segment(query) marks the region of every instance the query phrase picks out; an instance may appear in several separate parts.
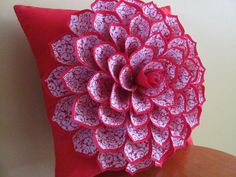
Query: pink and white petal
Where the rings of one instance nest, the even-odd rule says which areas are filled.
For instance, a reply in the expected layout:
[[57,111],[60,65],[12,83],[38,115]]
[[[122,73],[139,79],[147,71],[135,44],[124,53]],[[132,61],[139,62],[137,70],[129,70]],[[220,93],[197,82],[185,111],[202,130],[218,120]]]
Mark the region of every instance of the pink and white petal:
[[139,38],[135,36],[129,35],[126,40],[125,43],[125,51],[128,55],[129,56],[134,52],[140,48],[142,44],[140,39]]
[[184,64],[185,67],[187,68],[191,75],[191,82],[193,82],[193,83],[198,79],[198,75],[199,67],[194,61],[193,59],[187,58],[189,59],[185,59]]
[[79,36],[87,32],[95,32],[92,25],[92,20],[94,16],[94,12],[90,10],[83,10],[81,11],[80,11],[76,14],[70,16],[70,20],[69,27],[72,32]]
[[108,127],[104,127],[106,126],[98,128],[95,131],[94,138],[94,142],[95,142],[97,147],[100,152],[119,152],[124,145],[126,140],[126,131],[125,127],[116,128]]
[[99,108],[98,112],[99,116],[100,119],[102,123],[108,127],[118,127],[122,126],[125,122],[127,116],[126,113],[124,113],[118,112],[110,108],[109,105],[101,105]]
[[177,71],[176,79],[172,84],[173,88],[176,90],[181,90],[188,86],[189,82],[190,84],[191,79],[191,75],[189,71],[184,67],[179,67]]
[[171,61],[168,59],[163,58],[159,59],[159,60],[165,68],[166,72],[166,80],[169,82],[167,83],[172,83],[176,80],[177,74],[177,65],[176,65]]
[[145,46],[143,47],[131,55],[130,60],[130,64],[134,71],[136,73],[141,70],[141,68],[145,66],[147,63],[151,62],[154,56],[154,52],[152,48]]
[[196,80],[192,83],[195,84],[199,84],[204,82],[204,77],[205,69],[201,62],[200,58],[199,57],[195,57],[191,59],[197,64],[198,68],[198,74]]
[[178,115],[184,112],[185,110],[185,106],[186,102],[185,104],[185,99],[183,95],[184,94],[178,93],[176,95],[176,105],[175,105],[172,107],[168,108],[171,114],[174,115]]
[[126,172],[127,172],[131,175],[133,175],[137,173],[145,170],[149,168],[153,165],[153,162],[151,158],[148,158],[140,162],[134,164],[128,163],[126,167]]
[[174,153],[174,149],[171,141],[169,141],[162,146],[159,146],[154,140],[152,143],[152,160],[161,164],[163,164],[164,161]]
[[58,103],[56,105],[52,119],[52,121],[56,122],[60,127],[66,131],[73,131],[78,129],[79,127],[79,125],[74,122],[71,116],[72,112],[72,108],[73,102],[75,98],[75,96],[67,96],[69,97],[65,97],[58,101]]
[[187,38],[187,41],[189,49],[189,53],[188,58],[193,58],[197,56],[198,54],[197,50],[196,46],[197,48],[197,44],[189,35],[185,35],[185,38]]
[[162,11],[152,2],[148,2],[150,3],[147,3],[142,7],[142,11],[144,15],[145,16],[149,18],[151,20],[149,21],[159,20],[163,20],[163,16]]
[[184,117],[182,116],[177,116],[173,117],[170,123],[169,128],[172,136],[175,137],[181,137],[182,135],[182,131],[183,133],[186,123],[186,121]]
[[86,66],[93,67],[93,68],[97,68],[96,61],[95,63],[93,52],[93,48],[98,44],[102,42],[101,38],[96,34],[94,33],[89,33],[89,34],[81,36],[78,40],[77,38],[75,45],[76,45],[76,54],[80,63]]
[[156,33],[161,33],[163,37],[164,36],[168,41],[170,39],[171,35],[171,30],[169,26],[164,22],[166,21],[161,20],[157,20],[159,21],[154,22],[151,27],[150,34],[151,35],[155,34]]
[[125,50],[125,41],[128,35],[128,32],[125,27],[121,24],[111,24],[109,30],[110,35],[112,39],[116,45],[120,50],[122,52],[126,51]]
[[188,113],[185,113],[184,116],[186,120],[186,121],[191,128],[194,129],[195,127],[199,125],[200,121],[200,116],[202,111],[201,107],[196,107],[195,109]]
[[45,79],[45,81],[47,85],[47,87],[51,94],[55,97],[59,97],[67,95],[71,92],[67,91],[69,90],[65,88],[63,83],[62,82],[61,76],[63,72],[64,72],[69,68],[65,66],[60,66],[56,68],[52,70],[52,71],[49,75],[47,79]]
[[127,164],[127,162],[122,152],[116,152],[114,153],[99,153],[97,157],[97,161],[100,168],[103,171],[111,170],[111,171],[115,170],[113,171],[121,170],[125,168]]
[[150,99],[158,106],[163,107],[169,107],[174,105],[176,101],[176,95],[174,91],[172,90],[174,89],[169,88],[167,89],[163,92],[163,93],[156,97]]
[[201,105],[204,105],[202,104],[206,101],[205,94],[205,89],[204,85],[197,85],[194,87],[196,87],[198,95],[198,100]]
[[134,4],[140,7],[141,9],[145,4],[143,1],[139,0],[123,0],[132,4]]
[[91,4],[91,8],[94,12],[99,11],[111,11],[111,12],[115,11],[115,8],[117,4],[117,1],[115,0],[96,0]]
[[189,53],[189,49],[188,45],[187,40],[186,38],[179,36],[181,37],[176,37],[171,40],[168,44],[168,49],[173,48],[171,47],[176,47],[182,49],[184,52],[184,56],[187,57]]
[[137,36],[143,40],[146,40],[148,38],[150,30],[150,26],[149,21],[147,18],[140,14],[139,14],[132,18],[132,20],[130,22],[129,31],[130,29],[130,34],[136,35]]
[[183,138],[179,137],[171,137],[172,143],[175,150],[181,149],[185,147],[186,147],[186,142]]
[[111,93],[113,82],[114,82],[112,78],[107,73],[103,72],[99,71],[101,72],[98,72],[92,77],[88,83],[87,88],[89,94],[93,100],[99,103],[103,103],[109,100]]
[[94,52],[94,57],[95,61],[100,68],[104,71],[108,71],[108,65],[107,61],[109,57],[117,52],[116,47],[109,43],[110,42],[105,42],[101,44],[100,44],[96,46],[95,45]]
[[156,33],[156,34],[151,35],[147,40],[145,43],[145,45],[155,48],[156,52],[155,50],[155,55],[158,56],[162,55],[166,49],[166,44],[165,39],[160,33]]
[[75,134],[73,137],[73,143],[75,151],[81,154],[88,156],[93,156],[97,154],[97,150],[96,146],[93,141],[94,130],[89,129],[81,127],[80,128]]
[[174,37],[181,36],[185,33],[184,29],[179,20],[177,16],[171,15],[167,15],[165,19],[165,21],[169,26],[171,28],[172,36]]
[[170,112],[167,109],[155,106],[153,111],[151,112],[149,116],[150,116],[150,119],[152,123],[155,127],[164,129],[169,125],[171,118]]
[[126,65],[127,64],[127,60],[125,56],[122,54],[115,54],[111,56],[108,60],[108,68],[111,75],[113,79],[117,82],[119,82],[119,74],[124,65]]
[[156,128],[158,127],[152,126],[151,129],[152,136],[154,141],[160,146],[164,146],[166,142],[167,144],[170,139],[171,135],[168,129]]
[[77,64],[78,62],[75,56],[74,39],[75,38],[71,35],[67,34],[68,35],[65,35],[60,39],[51,44],[51,49],[53,53],[55,59],[59,62],[66,65],[70,65]]
[[110,104],[111,108],[119,112],[127,112],[129,109],[131,105],[130,104],[130,96],[129,92],[128,92],[118,85],[119,84],[114,83],[112,89],[110,100]]
[[167,81],[164,79],[161,83],[154,87],[150,88],[142,88],[142,91],[146,96],[151,97],[155,97],[162,93],[163,92],[164,92],[167,87]]
[[148,124],[149,120],[149,116],[146,114],[137,115],[132,109],[130,112],[130,120],[134,127],[139,128],[144,126]]
[[126,124],[128,134],[132,141],[136,143],[143,142],[147,141],[149,139],[150,135],[151,135],[150,130],[146,124],[145,126],[138,128],[134,127],[130,122],[127,122],[127,126]]
[[64,84],[71,92],[79,94],[82,94],[87,92],[87,84],[90,79],[95,73],[96,71],[88,67],[82,66],[75,66],[65,71],[62,75],[62,79]]
[[150,141],[138,143],[134,143],[133,141],[129,140],[127,140],[125,145],[124,148],[124,153],[125,157],[129,163],[134,164],[142,161],[148,157],[149,155],[150,157],[151,149],[151,144],[148,142]]
[[185,95],[185,99],[186,105],[185,103],[186,109],[185,107],[186,111],[186,112],[190,112],[191,111],[199,104],[198,99],[197,90],[192,86],[190,86],[186,88],[183,91],[184,97]]
[[83,95],[79,97],[74,101],[74,102],[72,110],[73,111],[72,115],[75,122],[79,124],[81,126],[86,128],[93,129],[99,126],[100,124],[99,118],[98,115],[98,110],[99,104],[92,100],[89,95]]
[[183,63],[184,59],[184,53],[183,49],[175,47],[169,49],[164,53],[163,57],[170,60],[170,61],[176,63],[174,64],[181,65]]
[[141,114],[145,114],[151,112],[153,108],[153,104],[150,98],[149,98],[140,91],[139,90],[135,90],[137,91],[132,92],[131,101],[133,109],[134,110],[136,114],[140,115]]
[[133,73],[132,69],[129,65],[125,65],[127,66],[124,66],[120,72],[119,77],[120,84],[122,88],[128,91],[134,91],[136,89]]
[[93,20],[93,25],[94,29],[106,39],[110,39],[109,28],[111,24],[115,24],[120,23],[120,19],[119,18],[115,13],[111,12],[101,11],[99,11],[95,13],[95,16]]

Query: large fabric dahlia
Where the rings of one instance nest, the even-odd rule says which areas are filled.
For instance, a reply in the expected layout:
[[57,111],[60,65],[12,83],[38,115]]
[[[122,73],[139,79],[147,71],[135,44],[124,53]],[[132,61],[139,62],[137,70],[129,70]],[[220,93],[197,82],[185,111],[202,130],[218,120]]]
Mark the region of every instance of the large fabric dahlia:
[[99,166],[103,171],[110,170],[120,170],[125,169],[130,175],[154,165],[159,167],[177,149],[185,147],[192,131],[199,123],[202,105],[205,101],[204,94],[203,78],[205,70],[197,54],[196,43],[185,32],[177,17],[170,14],[169,7],[159,8],[153,3],[145,3],[141,1],[129,0],[115,1],[117,0],[96,0],[91,6],[92,10],[83,10],[71,16],[67,25],[72,32],[51,43],[52,54],[58,63],[58,67],[53,69],[46,80],[48,89],[54,97],[59,97],[52,120],[66,131],[73,132],[72,140],[75,151],[83,155],[96,158]]

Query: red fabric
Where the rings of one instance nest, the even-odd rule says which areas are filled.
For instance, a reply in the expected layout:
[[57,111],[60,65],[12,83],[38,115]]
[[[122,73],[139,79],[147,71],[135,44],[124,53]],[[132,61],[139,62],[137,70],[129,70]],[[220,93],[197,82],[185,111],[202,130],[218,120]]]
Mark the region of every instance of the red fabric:
[[[27,37],[31,47],[37,63],[40,75],[41,83],[43,83],[45,79],[54,68],[58,65],[55,61],[50,53],[49,43],[59,37],[63,34],[69,34],[71,33],[69,29],[65,24],[68,18],[71,14],[76,12],[71,10],[65,10],[51,9],[31,7],[27,6],[16,5],[14,7],[16,14],[25,33]],[[93,158],[88,159],[80,156],[74,150],[73,145],[71,140],[72,134],[64,131],[54,124],[51,124],[52,128],[53,135],[55,147],[56,165],[56,177],[91,177],[96,175],[101,172],[97,165],[96,160]],[[51,96],[47,91],[47,89],[44,89],[44,96],[48,118],[52,117],[55,105],[58,100],[58,98]],[[50,124],[51,122],[50,118],[49,120]]]

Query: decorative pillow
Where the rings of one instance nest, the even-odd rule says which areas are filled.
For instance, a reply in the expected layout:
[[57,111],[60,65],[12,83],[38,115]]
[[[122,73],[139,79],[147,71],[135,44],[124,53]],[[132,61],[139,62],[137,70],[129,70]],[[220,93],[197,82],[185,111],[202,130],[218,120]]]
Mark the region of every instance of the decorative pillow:
[[91,6],[91,10],[76,11],[40,8],[25,6],[14,6],[18,18],[31,46],[37,62],[40,74],[49,121],[52,127],[55,146],[56,162],[56,177],[87,177],[94,176],[104,171],[113,170],[125,170],[132,175],[153,166],[161,167],[164,161],[173,154],[175,150],[183,148],[191,142],[190,133],[198,125],[202,106],[205,100],[203,83],[205,70],[198,56],[195,42],[186,34],[177,16],[171,15],[170,7],[159,8],[153,3],[146,3],[136,0],[96,0]]

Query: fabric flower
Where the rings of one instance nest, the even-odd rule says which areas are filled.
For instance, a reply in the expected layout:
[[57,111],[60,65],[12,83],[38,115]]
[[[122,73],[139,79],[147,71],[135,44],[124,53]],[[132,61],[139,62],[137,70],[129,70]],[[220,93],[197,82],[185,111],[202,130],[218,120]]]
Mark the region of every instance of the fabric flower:
[[177,16],[171,15],[168,8],[158,8],[153,2],[147,3],[137,0],[96,0],[91,6],[91,10],[83,10],[71,16],[67,25],[72,32],[51,43],[52,53],[59,66],[53,69],[45,81],[52,96],[60,98],[56,105],[54,114],[52,118],[63,130],[74,133],[72,139],[75,151],[89,157],[95,157],[102,171],[111,170],[120,170],[125,169],[128,173],[132,174],[148,168],[154,164],[158,167],[176,150],[185,147],[192,130],[198,125],[202,106],[205,100],[203,83],[205,70],[198,56],[196,44],[184,30]]

